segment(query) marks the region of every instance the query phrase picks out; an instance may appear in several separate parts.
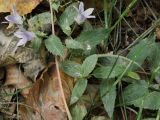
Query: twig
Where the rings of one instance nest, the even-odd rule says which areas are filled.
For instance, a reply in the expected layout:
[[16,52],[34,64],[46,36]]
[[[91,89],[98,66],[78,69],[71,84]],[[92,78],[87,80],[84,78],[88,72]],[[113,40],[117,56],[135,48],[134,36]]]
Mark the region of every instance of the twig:
[[51,14],[51,18],[52,28],[52,34],[55,35],[54,26],[54,20],[53,15],[53,11],[51,3],[51,0],[49,0],[50,10]]
[[[62,99],[64,104],[64,106],[66,110],[67,115],[69,120],[72,120],[72,118],[67,104],[64,93],[63,89],[62,82],[59,70],[59,65],[58,61],[57,56],[55,56],[55,60],[57,73],[58,81],[60,89],[61,95],[62,95]],[[51,0],[49,0],[51,15],[52,29],[52,34],[55,35],[54,26],[53,12],[53,10],[51,4]]]

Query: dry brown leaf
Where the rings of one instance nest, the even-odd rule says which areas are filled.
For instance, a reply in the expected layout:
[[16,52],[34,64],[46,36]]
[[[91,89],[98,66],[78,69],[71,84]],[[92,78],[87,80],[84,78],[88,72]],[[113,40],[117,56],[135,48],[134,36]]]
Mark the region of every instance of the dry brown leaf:
[[[23,120],[27,120],[32,117],[34,120],[38,120],[43,117],[46,120],[67,120],[67,115],[63,100],[60,89],[57,76],[57,73],[55,69],[55,65],[53,65],[52,68],[45,73],[43,75],[42,79],[37,80],[37,81],[30,90],[30,92],[25,100],[24,104],[25,104],[28,106],[33,106],[31,107],[26,107],[21,105],[20,108],[20,113]],[[62,73],[61,72],[62,84],[63,82],[63,87],[67,101],[69,101],[69,99],[71,94],[70,87],[72,90],[73,86],[73,79],[72,79],[69,77],[68,77]],[[71,84],[68,84],[69,83]]]
[[42,0],[0,0],[0,12],[10,12],[11,11],[11,7],[14,5],[15,5],[17,10],[20,15],[24,15],[31,12]]
[[26,62],[23,66],[24,71],[24,75],[30,78],[35,82],[38,75],[41,70],[45,68],[45,66],[41,61],[40,59],[33,59],[30,61]]
[[29,92],[29,86],[31,86],[32,82],[25,77],[19,68],[15,65],[9,65],[6,67],[7,77],[6,75],[6,80],[4,85],[7,86],[12,86],[18,89],[22,89],[22,90],[21,94],[25,97]]
[[0,98],[1,102],[0,107],[0,112],[4,114],[4,117],[9,116],[7,117],[11,117],[14,113],[16,107],[15,104],[10,104],[10,103],[15,92],[15,88],[7,87],[8,86],[4,86],[0,88]]

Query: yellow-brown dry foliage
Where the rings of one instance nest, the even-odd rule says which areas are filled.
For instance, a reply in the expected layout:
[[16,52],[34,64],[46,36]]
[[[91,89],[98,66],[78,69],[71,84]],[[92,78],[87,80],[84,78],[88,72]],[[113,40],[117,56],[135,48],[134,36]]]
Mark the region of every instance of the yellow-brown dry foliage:
[[0,0],[0,12],[11,12],[11,9],[13,5],[15,5],[17,10],[20,15],[24,15],[31,12],[42,0]]
[[[63,100],[60,88],[58,81],[56,67],[54,64],[47,72],[43,73],[43,77],[35,82],[30,90],[30,91],[27,97],[25,97],[24,105],[20,105],[19,111],[20,115],[23,120],[27,120],[32,117],[35,120],[39,120],[42,118],[46,120],[67,120],[67,118],[66,109],[65,109]],[[73,79],[62,72],[60,70],[62,82],[65,97],[68,103],[69,101],[71,95],[71,91],[73,87]]]

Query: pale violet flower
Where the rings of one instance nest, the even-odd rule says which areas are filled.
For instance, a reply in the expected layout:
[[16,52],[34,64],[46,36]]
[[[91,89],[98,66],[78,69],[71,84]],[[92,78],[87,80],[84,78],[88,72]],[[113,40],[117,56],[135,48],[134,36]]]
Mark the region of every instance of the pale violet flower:
[[13,34],[18,38],[20,38],[20,40],[17,44],[17,46],[22,46],[23,45],[24,46],[28,41],[32,40],[35,36],[35,34],[31,32],[24,30],[20,30],[22,31],[18,31]]
[[78,13],[79,14],[75,17],[75,21],[79,24],[83,23],[87,18],[95,18],[95,16],[91,15],[94,9],[95,8],[88,8],[88,9],[84,11],[84,3],[82,2],[80,2],[79,7],[79,9],[76,8],[76,9]]
[[12,15],[9,15],[4,18],[8,21],[8,22],[20,25],[23,24],[22,18],[17,12],[15,6],[12,6]]

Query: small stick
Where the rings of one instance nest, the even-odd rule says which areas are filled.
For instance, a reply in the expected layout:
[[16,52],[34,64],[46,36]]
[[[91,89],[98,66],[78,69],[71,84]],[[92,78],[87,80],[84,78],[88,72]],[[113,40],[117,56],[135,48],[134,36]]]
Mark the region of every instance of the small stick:
[[[66,110],[67,115],[69,120],[72,120],[72,117],[69,110],[65,97],[63,89],[62,82],[59,70],[59,65],[57,56],[55,56],[55,60],[57,73],[58,80],[61,93],[63,102],[64,104],[64,106]],[[51,15],[52,29],[52,34],[55,35],[54,26],[53,12],[53,10],[51,4],[51,0],[49,0]]]

